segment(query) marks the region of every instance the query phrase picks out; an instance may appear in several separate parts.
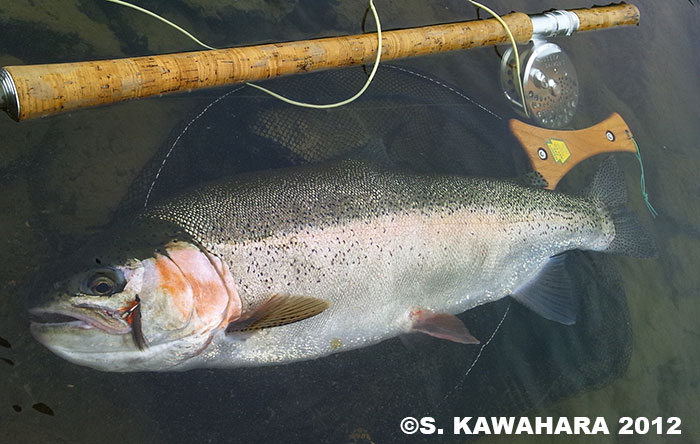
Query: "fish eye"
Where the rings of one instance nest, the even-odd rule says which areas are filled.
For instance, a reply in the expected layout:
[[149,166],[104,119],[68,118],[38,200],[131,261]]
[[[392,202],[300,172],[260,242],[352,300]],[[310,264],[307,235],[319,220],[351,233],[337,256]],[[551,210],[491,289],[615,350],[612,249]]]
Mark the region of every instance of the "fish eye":
[[84,293],[97,296],[109,296],[122,290],[126,283],[121,271],[113,269],[102,269],[94,272],[87,277],[81,289]]
[[100,276],[93,280],[90,285],[90,289],[96,294],[103,295],[111,294],[116,285],[114,281],[108,277],[104,276]]

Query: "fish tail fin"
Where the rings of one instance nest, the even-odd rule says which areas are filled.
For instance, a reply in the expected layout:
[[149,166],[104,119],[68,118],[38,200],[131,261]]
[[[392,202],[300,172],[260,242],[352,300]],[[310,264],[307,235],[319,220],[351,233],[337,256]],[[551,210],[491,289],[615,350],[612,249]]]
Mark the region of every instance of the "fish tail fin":
[[635,217],[625,206],[628,201],[624,174],[613,156],[609,156],[601,164],[590,187],[589,194],[593,199],[603,203],[612,221],[614,228],[614,238],[603,251],[641,258],[652,258],[658,255],[655,242],[642,227]]

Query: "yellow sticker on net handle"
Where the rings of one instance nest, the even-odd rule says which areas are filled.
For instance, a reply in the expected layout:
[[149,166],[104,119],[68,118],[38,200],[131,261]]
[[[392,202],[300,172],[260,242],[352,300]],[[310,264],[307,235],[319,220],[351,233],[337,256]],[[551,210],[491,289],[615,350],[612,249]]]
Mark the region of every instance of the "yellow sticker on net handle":
[[546,146],[548,147],[551,154],[552,158],[555,163],[565,164],[571,156],[571,154],[564,140],[556,139],[551,139],[546,142]]

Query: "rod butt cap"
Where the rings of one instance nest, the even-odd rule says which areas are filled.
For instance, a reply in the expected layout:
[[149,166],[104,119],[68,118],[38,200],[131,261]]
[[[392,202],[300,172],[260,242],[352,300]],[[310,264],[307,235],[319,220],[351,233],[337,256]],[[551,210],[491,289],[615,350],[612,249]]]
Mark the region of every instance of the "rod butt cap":
[[0,68],[0,110],[6,111],[12,119],[19,121],[19,101],[15,84],[9,72],[5,68]]

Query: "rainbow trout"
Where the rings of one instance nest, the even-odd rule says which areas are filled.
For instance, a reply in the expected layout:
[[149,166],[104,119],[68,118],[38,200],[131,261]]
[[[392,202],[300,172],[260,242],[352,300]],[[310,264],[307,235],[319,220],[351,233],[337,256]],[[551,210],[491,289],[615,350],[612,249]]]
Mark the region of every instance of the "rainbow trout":
[[211,183],[153,206],[94,238],[75,258],[61,265],[68,269],[30,311],[32,334],[56,354],[72,362],[107,371],[167,371],[206,367],[228,367],[278,364],[310,359],[370,345],[404,333],[418,332],[462,343],[478,343],[455,314],[509,295],[548,319],[570,325],[576,320],[572,292],[561,253],[574,249],[604,251],[644,257],[652,256],[655,248],[623,206],[626,198],[622,173],[611,158],[603,163],[585,197],[577,197],[495,180],[395,172],[353,161],[271,171]]

